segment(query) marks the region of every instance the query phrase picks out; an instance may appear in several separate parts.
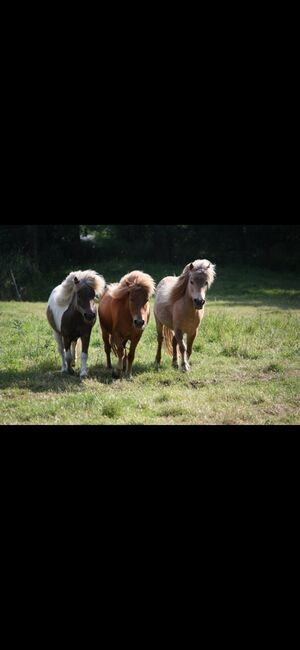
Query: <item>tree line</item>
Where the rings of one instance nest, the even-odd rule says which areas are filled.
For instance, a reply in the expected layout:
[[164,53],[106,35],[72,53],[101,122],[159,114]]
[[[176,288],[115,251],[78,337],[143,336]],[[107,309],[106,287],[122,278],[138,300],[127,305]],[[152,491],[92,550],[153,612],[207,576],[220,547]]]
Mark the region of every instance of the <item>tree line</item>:
[[283,267],[289,270],[300,270],[300,226],[296,225],[202,225],[198,224],[186,225],[111,225],[89,226],[96,234],[96,239],[102,248],[104,254],[118,254],[130,259],[136,258],[140,259],[178,263],[185,263],[191,259],[206,257],[219,264],[240,263],[265,266],[270,268]]
[[[47,269],[64,261],[69,264],[99,260],[99,251],[103,259],[125,258],[129,261],[145,261],[181,263],[197,258],[206,257],[219,264],[244,263],[272,267],[283,267],[288,270],[299,270],[300,226],[289,225],[179,225],[118,225],[6,225],[0,226],[0,250],[2,259],[8,262],[18,260],[32,269]],[[90,235],[90,240],[82,239],[83,235]]]

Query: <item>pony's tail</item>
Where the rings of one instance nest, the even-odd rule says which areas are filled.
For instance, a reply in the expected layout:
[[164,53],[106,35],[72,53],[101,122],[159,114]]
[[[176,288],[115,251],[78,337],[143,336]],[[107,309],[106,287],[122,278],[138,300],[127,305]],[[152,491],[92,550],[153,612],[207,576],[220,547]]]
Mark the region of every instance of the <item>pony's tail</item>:
[[173,331],[168,328],[167,326],[163,326],[163,334],[165,346],[167,353],[171,356],[173,356],[173,339],[174,335]]

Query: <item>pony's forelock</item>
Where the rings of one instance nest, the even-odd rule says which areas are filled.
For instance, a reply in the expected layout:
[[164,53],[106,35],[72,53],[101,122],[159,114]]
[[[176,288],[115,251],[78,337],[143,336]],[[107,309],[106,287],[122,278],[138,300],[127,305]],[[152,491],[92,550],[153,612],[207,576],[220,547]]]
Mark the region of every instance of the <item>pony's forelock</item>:
[[208,259],[203,259],[201,260],[196,260],[192,263],[193,267],[192,271],[189,264],[190,273],[200,273],[204,275],[208,284],[209,289],[214,282],[216,275],[216,265],[211,263]]
[[150,275],[145,273],[141,271],[134,271],[129,273],[122,277],[119,283],[114,283],[108,286],[108,290],[110,295],[115,299],[121,299],[127,294],[133,290],[141,288],[145,290],[149,298],[154,294],[155,290],[155,283],[153,279]]
[[[56,294],[56,301],[58,305],[64,306],[71,303],[75,291],[79,289],[82,284],[85,284],[92,288],[99,297],[104,293],[106,284],[104,278],[96,272],[90,269],[85,271],[77,271],[71,272],[57,289]],[[74,280],[77,279],[78,283]]]

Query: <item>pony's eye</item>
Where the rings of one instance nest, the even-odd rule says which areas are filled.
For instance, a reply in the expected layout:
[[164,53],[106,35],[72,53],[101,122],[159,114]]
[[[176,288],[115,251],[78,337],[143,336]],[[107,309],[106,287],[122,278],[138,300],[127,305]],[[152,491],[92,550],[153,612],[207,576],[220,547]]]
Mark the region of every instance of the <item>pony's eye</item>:
[[191,280],[191,284],[194,284],[194,282],[195,281]]

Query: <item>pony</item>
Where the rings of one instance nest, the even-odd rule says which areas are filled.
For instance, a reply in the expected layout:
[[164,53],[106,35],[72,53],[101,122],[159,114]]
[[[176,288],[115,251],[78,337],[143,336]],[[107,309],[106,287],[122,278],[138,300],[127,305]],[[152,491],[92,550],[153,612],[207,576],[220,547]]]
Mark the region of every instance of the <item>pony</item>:
[[[185,372],[190,370],[189,360],[191,356],[194,342],[204,315],[204,307],[206,300],[206,293],[214,281],[216,273],[214,264],[205,259],[197,260],[186,265],[179,277],[166,276],[157,286],[154,310],[157,332],[158,349],[155,362],[158,368],[161,361],[161,353],[163,340],[169,354],[173,357],[173,366],[178,368],[178,346],[181,354],[181,370]],[[187,334],[187,347],[184,340],[184,334]]]
[[97,318],[97,309],[95,303],[96,294],[99,298],[103,295],[106,284],[104,278],[93,270],[83,271],[71,272],[60,285],[53,289],[48,301],[47,312],[48,321],[54,331],[54,336],[57,343],[57,348],[62,358],[62,365],[61,372],[73,374],[72,366],[76,364],[76,346],[79,338],[82,344],[80,377],[85,378],[88,374],[87,366],[90,337]]
[[[102,333],[107,361],[107,368],[111,370],[111,349],[118,358],[118,364],[116,369],[112,374],[120,379],[125,371],[129,379],[132,379],[132,369],[136,348],[150,319],[150,309],[149,300],[155,290],[155,283],[152,276],[137,270],[129,273],[122,277],[119,283],[113,283],[108,286],[99,303],[98,309],[99,313],[99,320]],[[130,340],[130,349],[127,357],[126,344]]]

